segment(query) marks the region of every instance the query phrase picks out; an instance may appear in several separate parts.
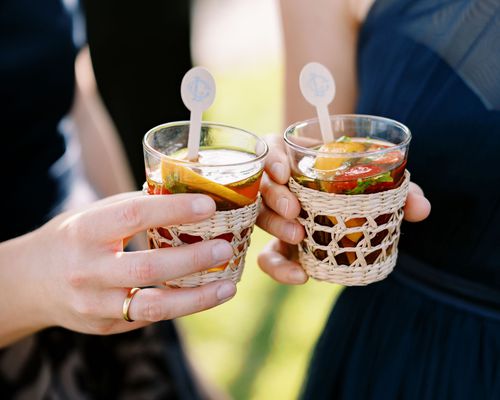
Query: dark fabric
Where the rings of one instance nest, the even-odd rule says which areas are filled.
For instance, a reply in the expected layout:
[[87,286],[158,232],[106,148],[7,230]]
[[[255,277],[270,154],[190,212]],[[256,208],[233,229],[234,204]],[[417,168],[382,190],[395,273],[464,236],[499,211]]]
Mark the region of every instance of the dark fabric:
[[58,125],[61,119],[70,108],[74,92],[73,69],[75,50],[71,35],[71,23],[61,2],[56,0],[41,1],[25,0],[1,0],[0,5],[0,128],[2,134],[2,156],[0,160],[0,174],[3,187],[0,203],[4,211],[0,225],[0,241],[22,234],[38,226],[46,220],[49,211],[66,193],[65,183],[50,167],[63,155],[65,147]]
[[24,399],[28,400],[47,399],[195,399],[201,398],[190,376],[175,328],[171,322],[165,322],[123,334],[108,336],[95,336],[78,334],[59,328],[48,329],[16,343],[0,352],[0,394],[7,399]]
[[394,271],[391,276],[384,281],[364,287],[354,287],[344,290],[338,299],[335,308],[317,345],[314,361],[309,372],[309,380],[303,397],[308,399],[411,400],[437,399],[436,400],[500,399],[500,370],[499,365],[500,343],[500,317],[488,318],[457,306],[454,299],[446,303],[439,294],[434,297],[427,291],[422,291],[398,278],[401,274]]
[[[421,185],[432,206],[431,216],[422,223],[404,223],[399,247],[402,253],[394,273],[384,282],[358,288],[346,288],[335,305],[314,354],[303,397],[309,399],[500,399],[500,236],[500,178],[497,153],[500,146],[500,111],[495,109],[493,92],[500,93],[500,86],[481,93],[485,81],[494,84],[495,79],[479,79],[473,75],[487,65],[496,65],[500,57],[497,47],[500,34],[500,3],[496,0],[376,0],[362,28],[358,46],[359,113],[379,115],[399,120],[410,128],[412,133],[408,165],[413,181]],[[459,50],[464,63],[457,62],[455,55]],[[488,45],[491,51],[475,51]]]
[[[432,215],[420,224],[404,224],[400,248],[421,260],[453,274],[500,289],[500,243],[497,228],[500,224],[500,176],[496,151],[500,145],[500,111],[489,110],[476,93],[439,55],[407,34],[407,26],[418,16],[424,29],[426,19],[435,20],[451,6],[471,4],[489,15],[488,26],[493,25],[500,37],[500,4],[497,0],[465,1],[433,1],[433,6],[425,10],[421,9],[420,3],[429,3],[425,0],[413,1],[382,0],[376,2],[362,30],[359,47],[359,70],[360,96],[357,111],[395,118],[410,127],[413,136],[410,146],[408,168],[412,174],[412,180],[421,185],[432,204]],[[500,58],[500,52],[493,51],[484,55],[491,58]],[[488,62],[483,57],[474,60],[478,65]],[[467,31],[468,24],[460,26]],[[452,48],[460,43],[451,43]]]
[[87,21],[87,32],[97,83],[102,97],[120,133],[134,176],[138,189],[142,188],[145,178],[142,142],[143,135],[153,127],[162,123],[189,119],[189,112],[182,102],[180,94],[180,84],[183,76],[191,67],[190,40],[190,0],[149,0],[145,2],[125,2],[118,0],[106,1],[85,1]]
[[[64,202],[72,175],[65,162],[65,145],[60,122],[71,107],[74,91],[74,61],[76,50],[72,37],[72,17],[61,0],[0,0],[0,99],[1,103],[0,122],[3,140],[3,153],[0,159],[0,172],[4,188],[1,203],[4,212],[0,226],[0,241],[23,234],[45,222]],[[60,328],[47,329],[0,350],[0,399],[198,399],[200,396],[188,370],[186,361],[173,323],[169,321],[124,334],[107,336],[82,335]]]

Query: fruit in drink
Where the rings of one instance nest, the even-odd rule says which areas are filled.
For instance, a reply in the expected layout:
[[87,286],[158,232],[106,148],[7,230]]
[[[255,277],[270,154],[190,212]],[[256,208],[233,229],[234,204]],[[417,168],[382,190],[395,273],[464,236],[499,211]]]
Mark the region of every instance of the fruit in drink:
[[[343,136],[334,142],[323,145],[315,149],[319,152],[318,157],[308,156],[303,157],[292,172],[293,178],[303,186],[320,191],[337,194],[358,195],[376,193],[396,188],[403,182],[406,160],[405,153],[395,145],[386,141],[365,137],[349,137]],[[364,238],[363,232],[354,232],[345,234],[338,243],[341,248],[354,248],[361,239],[370,240],[371,247],[379,245],[388,234],[387,230],[383,230],[371,238]],[[346,251],[335,256],[338,264],[350,265],[356,261],[356,252]],[[313,237],[317,244],[328,246],[332,239],[330,232],[316,231]],[[332,227],[338,224],[336,216],[320,215],[315,218],[315,222],[324,226]],[[343,222],[347,228],[361,227],[367,222],[366,218],[356,217]],[[380,250],[376,250],[366,258],[367,262],[374,262],[380,253]],[[322,250],[316,250],[315,256],[320,260],[326,259],[327,253]],[[380,225],[388,221],[392,215],[378,217],[376,222]]]
[[388,142],[377,139],[355,137],[351,138],[343,136],[335,142],[323,145],[316,150],[322,152],[317,157],[307,156],[298,163],[298,170],[292,171],[292,175],[297,182],[309,188],[326,192],[340,194],[356,194],[375,193],[397,187],[401,184],[406,163],[403,151],[396,149],[387,151],[395,145]]
[[[262,170],[257,167],[238,167],[238,163],[254,159],[255,155],[236,150],[216,148],[202,147],[199,153],[199,162],[191,165],[183,160],[186,150],[185,148],[175,153],[170,157],[162,159],[157,171],[147,177],[148,193],[153,194],[201,193],[208,195],[214,199],[217,211],[225,211],[240,208],[252,204],[257,197],[262,176]],[[202,237],[185,234],[181,234],[179,238],[185,243],[191,244],[201,241]],[[158,234],[169,240],[173,239],[165,228],[158,228]],[[232,233],[224,233],[216,237],[231,242],[234,237]],[[209,272],[223,270],[227,267],[227,263],[208,270]],[[240,234],[243,236],[249,232],[245,231]]]
[[[201,148],[199,158],[201,163],[191,166],[186,162],[176,162],[175,158],[183,155],[185,150],[175,153],[172,158],[163,158],[159,170],[147,178],[149,194],[155,194],[200,193],[209,195],[215,200],[218,212],[239,208],[251,204],[256,200],[262,175],[262,170],[257,168],[248,168],[243,171],[239,168],[225,167],[225,163],[229,164],[253,159],[254,155],[235,150],[212,148]],[[220,167],[212,166],[204,168],[203,164],[212,162],[216,160]]]

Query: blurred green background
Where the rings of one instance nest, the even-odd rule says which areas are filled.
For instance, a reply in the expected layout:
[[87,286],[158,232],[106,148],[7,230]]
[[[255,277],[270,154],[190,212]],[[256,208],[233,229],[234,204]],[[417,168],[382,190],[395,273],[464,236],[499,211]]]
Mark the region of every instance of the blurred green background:
[[[326,317],[339,290],[339,286],[313,281],[299,287],[279,285],[261,272],[256,262],[258,254],[271,236],[256,227],[252,237],[252,244],[246,258],[246,267],[235,298],[229,302],[213,310],[180,319],[179,323],[184,334],[188,351],[197,369],[210,381],[234,399],[293,399],[298,396],[313,346],[319,335]],[[282,98],[282,64],[274,61],[264,62],[260,65],[246,69],[209,67],[217,83],[217,95],[215,103],[204,117],[208,120],[231,124],[261,134],[281,132]]]

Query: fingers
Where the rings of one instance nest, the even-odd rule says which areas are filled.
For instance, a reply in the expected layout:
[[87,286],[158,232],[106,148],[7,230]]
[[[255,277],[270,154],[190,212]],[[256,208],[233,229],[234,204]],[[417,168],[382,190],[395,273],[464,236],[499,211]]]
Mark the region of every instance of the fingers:
[[291,244],[298,244],[304,239],[304,229],[296,220],[288,220],[280,216],[266,206],[264,204],[260,213],[257,219],[257,225],[279,239]]
[[133,198],[137,197],[141,197],[145,195],[140,191],[134,191],[132,192],[125,192],[110,196],[97,200],[86,207],[87,209],[94,208],[106,205]]
[[297,199],[286,186],[276,183],[265,175],[264,175],[262,180],[261,191],[267,206],[286,219],[293,219],[297,218],[300,212],[300,205]]
[[[171,319],[191,314],[214,307],[225,302],[234,296],[236,292],[236,287],[234,283],[226,280],[212,283],[195,288],[164,289],[156,288],[143,289],[136,293],[131,302],[129,309],[129,316],[132,320],[154,322]],[[119,307],[114,316],[121,315],[121,308],[124,298],[122,293],[120,298],[115,301]]]
[[411,181],[408,195],[404,209],[404,219],[409,222],[419,222],[425,219],[429,216],[431,209],[431,205],[428,199],[424,195],[423,191],[419,186],[412,182]]
[[113,255],[113,259],[106,259],[110,265],[95,267],[91,274],[102,285],[106,287],[140,287],[160,284],[164,282],[225,264],[233,255],[233,248],[227,241],[219,239],[179,247],[131,252],[119,252]]
[[290,170],[285,148],[284,142],[282,137],[277,135],[267,135],[265,138],[270,150],[265,163],[265,171],[274,181],[280,184],[286,184],[290,176]]
[[260,254],[258,258],[258,263],[262,270],[274,279],[279,282],[287,284],[303,284],[308,280],[308,276],[299,264],[289,259],[291,255],[291,247],[281,241],[275,239],[270,242]]
[[415,193],[413,194],[417,194],[421,196],[424,196],[424,193],[421,187],[415,183],[414,182],[410,182],[409,187],[409,191]]
[[93,208],[69,218],[66,222],[64,228],[68,229],[68,233],[87,241],[90,239],[98,243],[116,240],[131,236],[148,228],[159,226],[175,225],[200,221],[210,217],[215,211],[215,203],[209,196],[195,194],[179,194],[164,196],[140,196],[134,197]]
[[304,236],[304,231],[301,225],[294,220],[300,214],[300,205],[297,199],[288,189],[285,185],[288,181],[290,174],[290,170],[286,155],[282,138],[278,136],[268,136],[266,138],[271,150],[266,161],[266,173],[263,178],[261,186],[261,190],[265,203],[261,211],[257,220],[257,224],[265,230],[280,239],[292,244],[300,243]]

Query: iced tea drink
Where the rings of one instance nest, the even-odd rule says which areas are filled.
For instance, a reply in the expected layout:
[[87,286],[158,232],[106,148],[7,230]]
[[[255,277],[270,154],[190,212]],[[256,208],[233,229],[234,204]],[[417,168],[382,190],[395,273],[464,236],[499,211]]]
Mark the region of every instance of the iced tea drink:
[[[146,190],[149,195],[164,195],[184,193],[200,193],[208,195],[214,199],[217,211],[230,211],[254,204],[257,200],[264,162],[268,149],[264,141],[254,134],[237,128],[215,123],[202,123],[199,156],[196,162],[186,161],[189,126],[189,122],[173,122],[155,127],[146,134],[143,141],[146,172]],[[169,247],[172,236],[166,227],[157,227],[156,232],[167,240],[156,244],[149,236],[150,247]],[[196,243],[204,239],[200,236],[181,233],[178,238],[185,244]],[[235,234],[223,231],[220,235],[212,237],[233,241]],[[212,272],[225,270],[227,263],[207,271]],[[243,237],[250,233],[251,226],[238,233]],[[243,260],[237,259],[232,263],[239,263]]]
[[[297,123],[289,127],[285,133],[285,140],[292,171],[292,177],[298,184],[317,191],[350,196],[368,195],[397,188],[404,181],[408,147],[411,136],[408,128],[396,121],[384,118],[360,115],[339,115],[330,117],[335,139],[330,143],[322,143],[318,121],[312,120]],[[341,237],[338,244],[340,248],[354,249],[361,240],[369,241],[370,246],[376,248],[388,235],[388,230],[381,230],[369,237],[365,237],[359,232],[348,233]],[[355,251],[342,251],[335,255],[336,264],[348,266],[355,264],[357,256]],[[312,236],[314,242],[322,246],[328,246],[333,240],[330,231],[318,229]],[[316,215],[313,222],[325,227],[334,227],[338,222],[334,215]],[[311,249],[304,241],[302,250],[313,252],[316,259],[320,262],[326,258],[328,252],[323,248]],[[343,221],[346,228],[361,227],[367,222],[366,218],[359,216]],[[375,263],[382,250],[376,250],[366,256],[366,263]],[[374,220],[377,225],[385,224],[391,218],[391,214],[381,214]],[[306,212],[302,210],[301,218],[307,218]],[[394,249],[388,248],[388,256]]]

